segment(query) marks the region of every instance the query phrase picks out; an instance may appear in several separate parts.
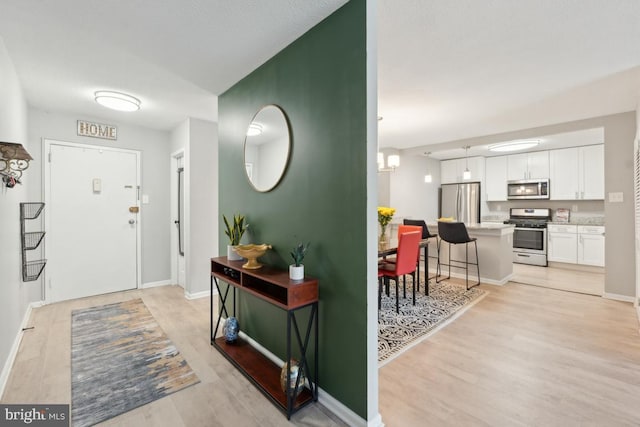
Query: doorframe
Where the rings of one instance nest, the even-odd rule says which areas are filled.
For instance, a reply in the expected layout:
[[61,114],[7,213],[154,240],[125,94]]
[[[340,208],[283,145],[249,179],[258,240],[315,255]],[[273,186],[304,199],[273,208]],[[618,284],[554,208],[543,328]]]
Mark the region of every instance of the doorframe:
[[[177,247],[178,239],[178,232],[173,221],[175,220],[173,209],[177,204],[177,194],[178,190],[175,175],[178,164],[178,159],[182,158],[183,167],[185,171],[183,176],[184,182],[184,192],[183,196],[184,210],[184,220],[189,217],[189,211],[188,196],[189,192],[187,184],[186,150],[182,148],[170,154],[170,189],[171,217],[170,225],[171,229],[170,240],[171,249],[170,253],[171,261],[171,283],[178,285],[178,267],[177,269],[178,253]],[[187,291],[188,273],[187,258],[188,248],[187,244],[188,240],[188,235],[187,230],[188,222],[186,220],[184,230],[184,240],[183,244],[184,250],[185,276],[184,291]]]
[[[42,138],[42,154],[43,164],[42,168],[43,196],[45,204],[44,214],[45,230],[50,230],[50,215],[46,207],[50,202],[51,193],[49,152],[52,145],[59,145],[77,148],[110,151],[132,154],[136,155],[136,185],[138,189],[137,196],[137,206],[141,205],[141,196],[142,192],[141,183],[141,151],[100,145],[77,143],[46,138]],[[142,242],[142,212],[137,214],[136,239],[136,289],[141,289],[141,264],[142,256],[141,252]],[[42,293],[45,304],[50,303],[49,296],[50,280],[47,276],[46,268],[43,270],[44,278],[42,285]],[[44,253],[47,259],[47,247],[45,238]]]

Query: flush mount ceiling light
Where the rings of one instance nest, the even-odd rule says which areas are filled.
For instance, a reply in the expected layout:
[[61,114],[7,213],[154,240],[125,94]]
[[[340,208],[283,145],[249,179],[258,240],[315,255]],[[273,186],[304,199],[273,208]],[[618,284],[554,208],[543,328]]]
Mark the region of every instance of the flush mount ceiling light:
[[114,110],[130,112],[140,110],[141,101],[134,97],[123,93],[111,91],[97,91],[95,94],[95,101],[101,105]]
[[532,148],[538,145],[541,142],[538,140],[522,140],[520,141],[514,141],[508,142],[489,145],[488,148],[490,151],[499,152],[508,152],[522,150]]
[[260,135],[263,131],[263,127],[262,125],[258,123],[252,122],[248,127],[246,135],[249,136],[255,136]]

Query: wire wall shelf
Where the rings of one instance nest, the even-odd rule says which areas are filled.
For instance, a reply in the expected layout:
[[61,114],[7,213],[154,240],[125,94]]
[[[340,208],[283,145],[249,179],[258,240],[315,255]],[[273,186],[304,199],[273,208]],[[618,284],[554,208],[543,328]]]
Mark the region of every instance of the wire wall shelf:
[[44,259],[40,260],[28,261],[23,265],[23,280],[24,282],[37,280],[42,272],[45,266],[47,261]]
[[21,241],[22,251],[22,278],[24,282],[37,280],[41,274],[46,264],[46,259],[32,260],[27,260],[27,251],[35,250],[41,243],[45,235],[45,231],[40,231],[26,232],[26,221],[37,219],[44,207],[44,203],[38,202],[26,202],[20,204]]
[[44,203],[38,202],[30,202],[26,203],[20,203],[21,209],[21,218],[30,220],[35,219],[39,216],[44,207]]

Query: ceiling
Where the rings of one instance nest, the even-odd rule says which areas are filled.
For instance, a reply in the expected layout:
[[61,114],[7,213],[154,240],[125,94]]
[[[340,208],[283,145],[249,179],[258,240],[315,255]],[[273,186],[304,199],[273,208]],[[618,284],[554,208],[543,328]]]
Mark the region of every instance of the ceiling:
[[[316,0],[309,2],[293,0],[245,1],[202,0],[125,1],[120,0],[3,0],[0,9],[0,35],[13,62],[29,104],[37,109],[74,113],[169,131],[188,117],[217,121],[217,96],[241,79],[344,4],[347,0]],[[93,102],[93,93],[97,90],[115,90],[133,95],[142,101],[141,109],[134,113],[123,113],[109,110]]]
[[[430,145],[634,110],[640,95],[640,3],[636,0],[544,0],[515,2],[511,0],[402,0],[378,0],[379,113],[384,119],[379,122],[379,143],[381,147],[428,149]],[[346,0],[272,0],[268,2],[207,0],[124,1],[72,0],[3,0],[0,16],[0,37],[13,61],[30,105],[41,110],[67,112],[169,131],[187,117],[217,121],[217,96],[344,4]],[[92,93],[102,89],[123,91],[142,100],[142,109],[134,113],[113,112],[94,103]]]

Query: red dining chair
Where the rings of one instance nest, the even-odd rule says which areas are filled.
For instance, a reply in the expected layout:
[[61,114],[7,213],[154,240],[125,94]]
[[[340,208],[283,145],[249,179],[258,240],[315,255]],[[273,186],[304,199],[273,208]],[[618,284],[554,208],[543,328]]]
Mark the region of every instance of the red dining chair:
[[[402,275],[406,293],[406,280],[404,275],[411,274],[415,284],[416,262],[419,250],[419,244],[421,237],[421,231],[413,231],[400,234],[399,238],[396,261],[394,265],[390,263],[385,265],[379,269],[378,274],[381,274],[386,286],[388,286],[390,280],[396,281],[396,312],[399,313],[399,279]],[[415,306],[415,286],[413,286],[413,303]],[[381,294],[381,288],[379,288],[379,297]]]
[[[401,234],[409,232],[417,231],[422,234],[422,229],[420,226],[404,225],[398,225],[398,243]],[[419,283],[420,279],[419,274],[419,269],[420,255],[418,250],[416,265],[418,274],[417,275],[417,282],[415,279],[413,286],[419,290]],[[387,258],[383,260],[384,263],[395,264],[397,258]],[[405,284],[403,297],[406,298],[406,284],[404,276],[403,281]],[[387,289],[387,296],[388,294],[388,287]]]

